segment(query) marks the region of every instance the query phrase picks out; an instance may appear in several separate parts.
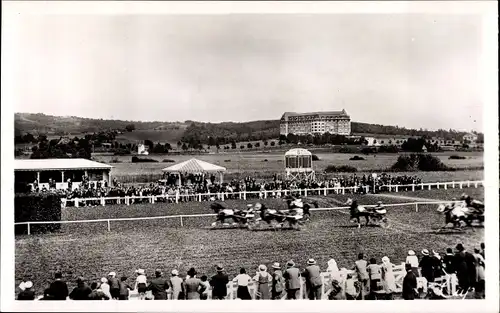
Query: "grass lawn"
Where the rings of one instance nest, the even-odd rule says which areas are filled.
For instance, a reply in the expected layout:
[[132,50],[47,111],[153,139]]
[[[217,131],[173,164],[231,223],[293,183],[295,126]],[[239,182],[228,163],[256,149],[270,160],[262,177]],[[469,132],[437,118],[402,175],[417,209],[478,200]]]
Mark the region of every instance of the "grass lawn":
[[[307,259],[314,256],[324,271],[329,258],[336,259],[340,267],[351,267],[358,252],[363,252],[369,257],[375,257],[379,261],[386,254],[395,264],[403,262],[408,249],[419,251],[425,248],[442,252],[462,241],[466,247],[478,246],[484,237],[483,228],[478,228],[455,234],[438,234],[434,231],[443,225],[443,217],[435,212],[437,205],[420,205],[418,212],[411,206],[389,209],[388,216],[392,226],[387,229],[372,227],[357,229],[350,224],[345,211],[313,212],[312,221],[306,225],[302,231],[250,231],[243,229],[212,230],[208,227],[214,218],[190,218],[184,220],[184,227],[180,227],[178,219],[116,222],[111,222],[111,232],[106,232],[106,223],[88,224],[64,224],[61,232],[56,234],[25,236],[17,236],[15,242],[16,266],[15,271],[17,285],[24,276],[33,281],[35,290],[40,293],[46,288],[56,270],[62,270],[72,289],[76,277],[82,275],[93,282],[111,271],[133,278],[134,269],[144,268],[149,276],[158,267],[167,272],[177,267],[184,276],[189,267],[194,266],[200,274],[214,274],[214,265],[222,262],[230,276],[236,275],[240,267],[246,267],[253,274],[259,264],[283,263],[292,258],[300,267],[304,266]],[[65,220],[201,213],[211,213],[207,203],[192,202],[177,204],[150,204],[126,206],[117,205],[93,208],[65,208],[62,214]],[[389,203],[412,202],[403,198],[398,199],[388,196],[432,198],[440,200],[458,196],[464,191],[479,199],[483,199],[484,188],[437,190],[374,195],[356,196],[361,204],[372,204],[379,200]],[[319,201],[321,206],[337,206],[348,198],[346,194],[327,197],[311,196]],[[247,204],[242,201],[227,201],[227,205],[242,208]],[[267,199],[265,203],[274,206],[284,205],[281,200]]]

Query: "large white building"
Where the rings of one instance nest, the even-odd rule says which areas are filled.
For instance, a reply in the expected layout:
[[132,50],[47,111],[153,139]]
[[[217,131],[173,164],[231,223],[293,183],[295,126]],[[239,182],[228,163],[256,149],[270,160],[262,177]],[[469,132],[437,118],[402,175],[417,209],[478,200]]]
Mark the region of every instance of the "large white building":
[[282,117],[280,123],[280,135],[287,135],[291,133],[296,135],[315,134],[322,134],[327,132],[333,134],[346,135],[350,135],[351,131],[351,121],[349,116],[344,109],[341,111],[317,112],[305,113],[285,112]]

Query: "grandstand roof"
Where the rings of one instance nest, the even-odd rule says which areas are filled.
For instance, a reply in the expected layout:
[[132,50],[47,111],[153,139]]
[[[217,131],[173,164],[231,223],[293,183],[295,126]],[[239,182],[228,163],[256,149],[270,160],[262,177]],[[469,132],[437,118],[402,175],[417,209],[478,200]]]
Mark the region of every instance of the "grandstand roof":
[[342,111],[334,111],[314,112],[299,113],[295,112],[285,112],[282,117],[282,118],[286,118],[285,119],[291,116],[302,116],[311,115],[330,116],[344,116],[348,117],[348,115],[344,109],[340,110]]
[[226,171],[226,168],[193,158],[193,159],[188,160],[171,166],[163,169],[163,171],[168,172],[194,173],[218,172],[222,172]]
[[290,150],[285,153],[285,156],[312,156],[312,153],[309,151],[305,149],[301,148],[295,148]]
[[68,170],[91,169],[111,169],[113,166],[106,164],[84,159],[67,158],[69,159],[18,159],[14,161],[14,171],[25,171],[48,170]]

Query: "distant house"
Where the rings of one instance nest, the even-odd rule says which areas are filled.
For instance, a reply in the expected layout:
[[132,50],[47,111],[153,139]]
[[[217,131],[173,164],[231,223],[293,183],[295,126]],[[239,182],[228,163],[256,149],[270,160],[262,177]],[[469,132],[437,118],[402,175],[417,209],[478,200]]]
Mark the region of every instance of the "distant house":
[[141,155],[147,155],[150,153],[147,150],[146,146],[143,144],[139,144],[138,147],[138,154]]
[[478,137],[477,135],[472,133],[469,133],[463,136],[463,142],[466,143],[475,143],[477,141]]

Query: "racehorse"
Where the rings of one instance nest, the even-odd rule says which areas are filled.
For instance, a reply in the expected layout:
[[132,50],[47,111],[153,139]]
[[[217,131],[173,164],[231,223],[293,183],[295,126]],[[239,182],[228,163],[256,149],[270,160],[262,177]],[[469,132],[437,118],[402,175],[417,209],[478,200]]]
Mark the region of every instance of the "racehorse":
[[245,216],[246,215],[244,211],[229,209],[219,203],[215,202],[210,205],[210,206],[213,211],[217,214],[216,221],[212,223],[212,227],[216,226],[218,221],[225,226],[230,224],[225,222],[227,218],[233,221],[232,225],[235,226],[239,224],[243,225],[247,225],[247,220]]
[[465,201],[457,203],[439,204],[437,211],[445,215],[445,228],[448,224],[452,223],[454,228],[461,228],[462,222],[470,227],[474,221],[478,221],[480,223],[484,223],[484,212],[480,209],[473,207],[468,207]]
[[297,209],[302,210],[302,212],[298,212],[299,214],[303,214],[305,220],[310,220],[311,215],[310,210],[313,206],[318,209],[319,205],[317,201],[304,201],[303,199],[294,197],[295,196],[288,195],[284,197],[284,199],[287,203],[287,205],[289,213],[293,213],[293,210]]
[[346,203],[348,205],[350,205],[350,218],[351,222],[356,220],[359,229],[361,227],[360,218],[364,217],[366,222],[365,227],[372,221],[376,222],[380,226],[384,228],[388,227],[388,221],[385,216],[387,212],[385,208],[381,206],[381,202],[379,202],[377,207],[373,208],[366,208],[362,206],[358,205],[356,200],[348,199]]

